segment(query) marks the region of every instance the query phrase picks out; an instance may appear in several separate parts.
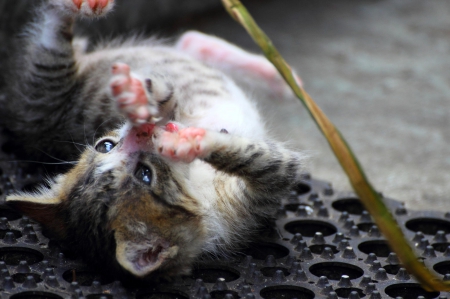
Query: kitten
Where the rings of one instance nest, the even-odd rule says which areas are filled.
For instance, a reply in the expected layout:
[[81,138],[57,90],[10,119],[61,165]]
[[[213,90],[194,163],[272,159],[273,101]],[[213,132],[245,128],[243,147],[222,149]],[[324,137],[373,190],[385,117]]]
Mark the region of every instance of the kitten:
[[43,187],[36,193],[17,193],[7,197],[7,203],[40,223],[54,238],[104,269],[145,277],[156,273],[167,276],[188,274],[196,258],[203,253],[220,254],[248,241],[265,219],[272,217],[281,200],[298,180],[301,169],[301,155],[268,138],[260,115],[244,93],[223,71],[237,72],[246,77],[260,78],[271,89],[285,94],[287,89],[273,66],[262,57],[248,53],[220,39],[196,32],[185,33],[172,47],[153,41],[131,41],[109,45],[85,54],[82,45],[73,42],[71,27],[78,16],[93,17],[106,14],[112,9],[113,0],[50,0],[37,9],[36,19],[21,42],[21,50],[15,59],[14,72],[8,76],[8,102],[1,103],[9,129],[29,144],[38,144],[48,152],[55,151],[69,156],[74,150],[73,145],[54,141],[71,139],[76,143],[83,143],[85,136],[100,136],[93,146],[88,146],[71,170],[54,178],[49,189]]

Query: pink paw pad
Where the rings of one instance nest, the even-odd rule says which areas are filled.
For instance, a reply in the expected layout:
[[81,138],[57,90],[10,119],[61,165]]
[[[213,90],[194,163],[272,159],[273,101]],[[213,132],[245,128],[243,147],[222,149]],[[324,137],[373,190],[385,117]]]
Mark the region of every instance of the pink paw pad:
[[148,99],[145,90],[144,84],[139,79],[132,77],[129,65],[122,63],[115,63],[112,67],[112,73],[114,76],[110,84],[112,94],[116,99],[119,110],[123,112],[134,125],[145,123],[150,119],[151,115],[148,106]]
[[91,8],[92,9],[94,10],[98,8],[102,9],[106,7],[108,4],[110,0],[88,0],[88,3]]
[[83,2],[82,0],[73,0],[73,2],[78,9],[80,9]]
[[167,123],[165,127],[166,131],[167,131],[172,133],[180,131],[179,130],[178,126],[176,124],[172,123]]
[[76,9],[75,10],[76,13],[80,13],[86,16],[96,16],[103,15],[110,11],[113,5],[114,1],[115,0],[72,0],[72,2]]
[[167,157],[171,158],[175,160],[180,160],[186,162],[192,162],[196,158],[202,155],[204,151],[204,146],[202,146],[202,142],[206,132],[204,129],[196,128],[186,128],[174,133],[167,131],[162,134],[158,149],[161,154]]

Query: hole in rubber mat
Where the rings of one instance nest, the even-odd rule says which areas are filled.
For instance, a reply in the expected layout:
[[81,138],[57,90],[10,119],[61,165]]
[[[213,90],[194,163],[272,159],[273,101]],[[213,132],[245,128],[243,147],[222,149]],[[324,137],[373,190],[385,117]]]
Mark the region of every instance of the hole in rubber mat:
[[386,241],[382,240],[373,240],[375,241],[370,241],[364,242],[358,245],[358,249],[364,253],[367,254],[373,253],[378,257],[388,257],[389,255],[392,251]]
[[212,291],[210,294],[211,298],[216,299],[224,299],[227,295],[231,295],[233,299],[237,299],[241,298],[238,294],[238,293],[234,291],[227,290],[225,291]]
[[266,277],[273,277],[276,271],[280,270],[283,272],[284,276],[286,276],[290,275],[290,271],[289,273],[288,269],[281,267],[265,267],[260,270],[262,274]]
[[417,219],[412,219],[406,222],[405,226],[408,229],[415,232],[421,231],[423,233],[429,235],[434,235],[439,231],[445,231],[446,234],[450,232],[450,222],[441,219],[431,218],[415,218]]
[[303,236],[312,237],[318,232],[322,233],[323,236],[328,236],[333,234],[337,232],[337,230],[335,226],[329,223],[323,221],[313,220],[300,220],[296,221],[290,222],[285,225],[285,230],[292,234],[300,233]]
[[14,234],[15,238],[18,238],[22,237],[22,233],[20,231],[11,229],[7,229],[9,230],[0,230],[0,239],[3,239],[5,237],[6,233],[11,232]]
[[28,276],[33,276],[36,283],[38,283],[42,281],[42,280],[39,274],[33,273],[17,273],[13,275],[12,274],[12,278],[15,283],[24,283],[26,280]]
[[284,285],[282,286],[277,286],[267,287],[261,290],[260,293],[261,297],[267,299],[295,299],[293,298],[302,299],[313,299],[316,295],[310,290],[302,287],[294,286]]
[[193,270],[192,275],[192,279],[201,279],[207,283],[215,283],[218,278],[223,278],[226,282],[230,282],[236,280],[240,277],[240,273],[236,270],[230,267],[222,266],[203,266]]
[[366,296],[363,291],[363,290],[356,288],[339,288],[335,290],[335,291],[338,297],[343,298],[347,298],[349,297],[351,292],[357,292],[360,298],[362,298]]
[[309,246],[309,250],[310,249],[312,253],[318,254],[322,254],[323,250],[327,247],[329,247],[332,251],[335,254],[339,252],[339,251],[336,246],[332,245],[324,244],[322,245],[313,245]]
[[438,292],[428,292],[422,288],[419,284],[409,283],[402,284],[396,284],[389,286],[385,289],[385,293],[389,296],[393,298],[401,297],[404,299],[415,299],[422,295],[426,299],[430,299],[438,297],[440,293]]
[[365,273],[362,269],[356,266],[350,264],[338,262],[325,262],[323,263],[319,263],[311,266],[309,269],[312,274],[318,277],[322,276],[326,276],[330,280],[340,280],[342,275],[346,275],[350,277],[350,279],[355,279],[360,277]]
[[13,221],[21,218],[22,217],[21,214],[11,209],[4,206],[0,206],[0,219],[1,217],[5,217],[9,220],[7,221]]
[[[113,299],[114,297],[113,295],[109,294],[91,294],[86,296],[86,299]],[[158,298],[162,298],[160,297],[155,297]]]
[[298,195],[303,195],[309,193],[311,191],[311,187],[307,184],[303,183],[299,183],[292,189],[297,192]]
[[285,257],[290,254],[289,253],[289,249],[281,245],[273,243],[253,243],[249,245],[249,247],[241,251],[244,255],[250,255],[255,259],[261,260],[265,260],[267,256],[272,255],[277,259]]
[[64,280],[70,283],[75,281],[79,283],[79,285],[84,286],[91,286],[93,281],[99,281],[101,285],[105,285],[113,282],[114,280],[113,278],[107,277],[94,272],[88,271],[87,271],[71,269],[66,271],[62,275]]
[[358,229],[365,232],[369,232],[371,228],[375,225],[375,223],[367,222],[363,223],[361,223],[357,224]]
[[435,243],[431,244],[436,251],[441,252],[445,252],[450,245],[450,243],[446,242],[444,243]]
[[365,209],[363,205],[359,199],[357,198],[342,198],[344,199],[339,199],[335,201],[332,203],[332,207],[336,210],[342,212],[346,211],[350,214],[359,215],[363,214],[362,213]]
[[444,275],[449,274],[450,274],[450,261],[446,261],[438,263],[433,266],[433,269],[440,274]]
[[386,271],[389,274],[396,275],[399,271],[399,269],[403,266],[397,265],[387,265],[383,267]]
[[189,296],[177,291],[157,291],[147,292],[145,291],[136,295],[136,299],[189,299]]
[[28,264],[31,265],[35,264],[43,260],[44,258],[43,254],[35,250],[23,247],[5,247],[0,249],[0,261],[4,261],[8,265],[14,266],[19,265],[19,261],[27,261]]
[[10,299],[63,299],[62,297],[55,294],[46,292],[38,291],[26,291],[28,292],[24,292],[16,294],[11,296]]

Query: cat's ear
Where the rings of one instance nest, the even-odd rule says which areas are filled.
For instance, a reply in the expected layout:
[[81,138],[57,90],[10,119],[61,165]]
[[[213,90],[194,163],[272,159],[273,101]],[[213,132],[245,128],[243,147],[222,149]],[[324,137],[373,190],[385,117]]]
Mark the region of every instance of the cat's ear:
[[58,236],[63,237],[65,236],[65,228],[61,203],[61,198],[50,190],[47,191],[41,190],[40,193],[20,193],[9,195],[6,199],[7,205],[43,225],[47,229]]
[[115,232],[116,248],[116,259],[121,266],[132,274],[138,277],[144,277],[158,269],[165,264],[166,260],[175,257],[178,252],[178,246],[170,246],[169,242],[165,241],[160,238],[150,236],[127,238],[127,235],[117,231]]

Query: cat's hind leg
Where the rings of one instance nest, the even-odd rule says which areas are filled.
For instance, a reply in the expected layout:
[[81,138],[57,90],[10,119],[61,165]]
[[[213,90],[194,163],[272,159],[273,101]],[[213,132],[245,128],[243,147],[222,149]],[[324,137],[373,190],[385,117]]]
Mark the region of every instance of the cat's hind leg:
[[[222,39],[195,31],[189,31],[182,35],[176,44],[177,49],[187,53],[191,56],[201,61],[225,71],[242,73],[253,78],[255,82],[263,80],[268,88],[277,96],[288,97],[293,94],[274,66],[263,56],[250,53]],[[303,85],[300,77],[293,72],[298,84]]]

